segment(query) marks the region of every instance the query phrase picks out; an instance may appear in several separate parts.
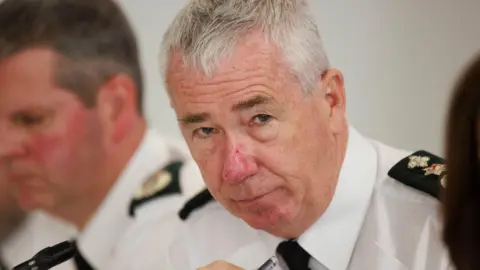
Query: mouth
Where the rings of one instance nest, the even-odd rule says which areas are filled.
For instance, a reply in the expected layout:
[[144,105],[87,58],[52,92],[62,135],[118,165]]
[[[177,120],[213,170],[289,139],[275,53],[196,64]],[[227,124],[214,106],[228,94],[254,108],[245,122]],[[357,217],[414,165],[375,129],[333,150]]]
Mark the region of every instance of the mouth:
[[233,200],[238,204],[243,206],[247,206],[259,203],[260,202],[266,197],[270,194],[274,192],[275,191],[269,191],[271,192],[264,193],[264,194],[249,198],[245,199],[243,199]]
[[7,179],[10,183],[14,185],[25,186],[30,186],[34,183],[37,176],[29,174],[9,174],[11,175],[7,175]]
[[27,180],[33,177],[30,175],[10,174],[12,175],[7,175],[7,179],[9,179],[13,182],[22,182]]

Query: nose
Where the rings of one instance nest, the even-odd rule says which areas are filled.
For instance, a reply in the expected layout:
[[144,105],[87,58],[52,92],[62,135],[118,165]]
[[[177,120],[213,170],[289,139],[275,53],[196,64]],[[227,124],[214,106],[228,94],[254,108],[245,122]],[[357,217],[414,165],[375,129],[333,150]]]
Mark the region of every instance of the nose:
[[15,132],[0,124],[0,161],[12,158],[12,157],[24,154],[25,150],[22,144],[22,135]]
[[238,141],[230,140],[227,144],[225,151],[225,156],[223,170],[223,179],[227,182],[231,184],[235,184],[240,182],[253,175],[258,172],[258,167],[253,156],[248,153],[248,149],[245,144]]

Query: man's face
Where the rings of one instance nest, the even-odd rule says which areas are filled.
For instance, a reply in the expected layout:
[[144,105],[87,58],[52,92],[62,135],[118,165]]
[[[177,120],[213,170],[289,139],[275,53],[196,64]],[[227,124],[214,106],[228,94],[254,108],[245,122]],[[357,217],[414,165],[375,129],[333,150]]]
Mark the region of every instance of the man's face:
[[9,57],[0,63],[0,170],[5,170],[6,176],[11,182],[19,204],[25,209],[40,208],[53,211],[58,206],[67,206],[88,189],[102,159],[102,129],[94,109],[87,109],[75,94],[55,85],[54,74],[57,58],[54,53],[46,49],[30,49]]
[[[344,108],[338,105],[338,99],[326,93],[326,83],[319,78],[318,89],[310,95],[304,95],[300,86],[289,74],[285,64],[277,50],[259,35],[252,35],[238,43],[232,58],[221,63],[217,72],[211,78],[183,67],[180,55],[175,56],[167,72],[167,81],[172,105],[176,112],[182,132],[213,196],[231,212],[255,228],[262,229],[277,235],[287,236],[295,226],[304,227],[309,225],[321,215],[332,198],[340,163],[336,147],[337,134],[345,131]],[[335,75],[332,81],[341,82],[341,76]],[[340,86],[343,95],[343,85],[333,85],[337,91]]]

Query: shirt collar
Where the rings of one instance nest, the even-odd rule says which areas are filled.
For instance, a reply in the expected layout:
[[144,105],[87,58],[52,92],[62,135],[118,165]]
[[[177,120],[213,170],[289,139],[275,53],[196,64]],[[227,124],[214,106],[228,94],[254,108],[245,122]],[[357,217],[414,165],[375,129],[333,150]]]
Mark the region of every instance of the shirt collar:
[[300,236],[298,242],[311,256],[330,270],[346,270],[352,253],[366,214],[374,187],[377,169],[377,155],[373,146],[354,129],[350,127],[346,153],[340,173],[334,196],[328,208],[318,221],[313,224],[305,233]]
[[131,158],[123,171],[97,211],[78,238],[77,242],[82,254],[93,268],[98,269],[102,269],[108,261],[118,241],[133,220],[128,214],[128,209],[133,193],[142,183],[146,178],[168,162],[169,158],[169,150],[166,143],[155,131],[149,130],[145,135],[137,150]]
[[75,228],[62,220],[45,213],[42,211],[34,211],[29,213],[26,219],[1,245],[0,252],[4,257],[5,263],[12,266],[18,264],[31,258],[38,252],[46,247],[60,243],[74,236],[77,232]]

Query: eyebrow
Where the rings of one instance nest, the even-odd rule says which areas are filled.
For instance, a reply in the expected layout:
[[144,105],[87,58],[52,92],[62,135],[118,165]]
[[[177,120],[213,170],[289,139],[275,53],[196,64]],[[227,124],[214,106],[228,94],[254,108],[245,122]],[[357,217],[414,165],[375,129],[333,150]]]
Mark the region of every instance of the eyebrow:
[[200,113],[196,114],[188,114],[185,116],[178,119],[178,121],[184,124],[190,124],[201,123],[206,121],[210,119],[210,114],[206,113]]
[[[271,98],[259,95],[246,100],[239,102],[232,107],[232,111],[236,111],[247,110],[259,105],[271,103]],[[178,119],[180,123],[188,125],[189,124],[196,124],[208,121],[211,117],[209,113],[196,113],[194,114],[188,114],[185,116]]]
[[256,106],[264,104],[267,104],[271,102],[271,98],[266,97],[261,95],[257,95],[252,98],[242,101],[241,101],[233,106],[232,109],[233,111],[246,110],[250,109]]

